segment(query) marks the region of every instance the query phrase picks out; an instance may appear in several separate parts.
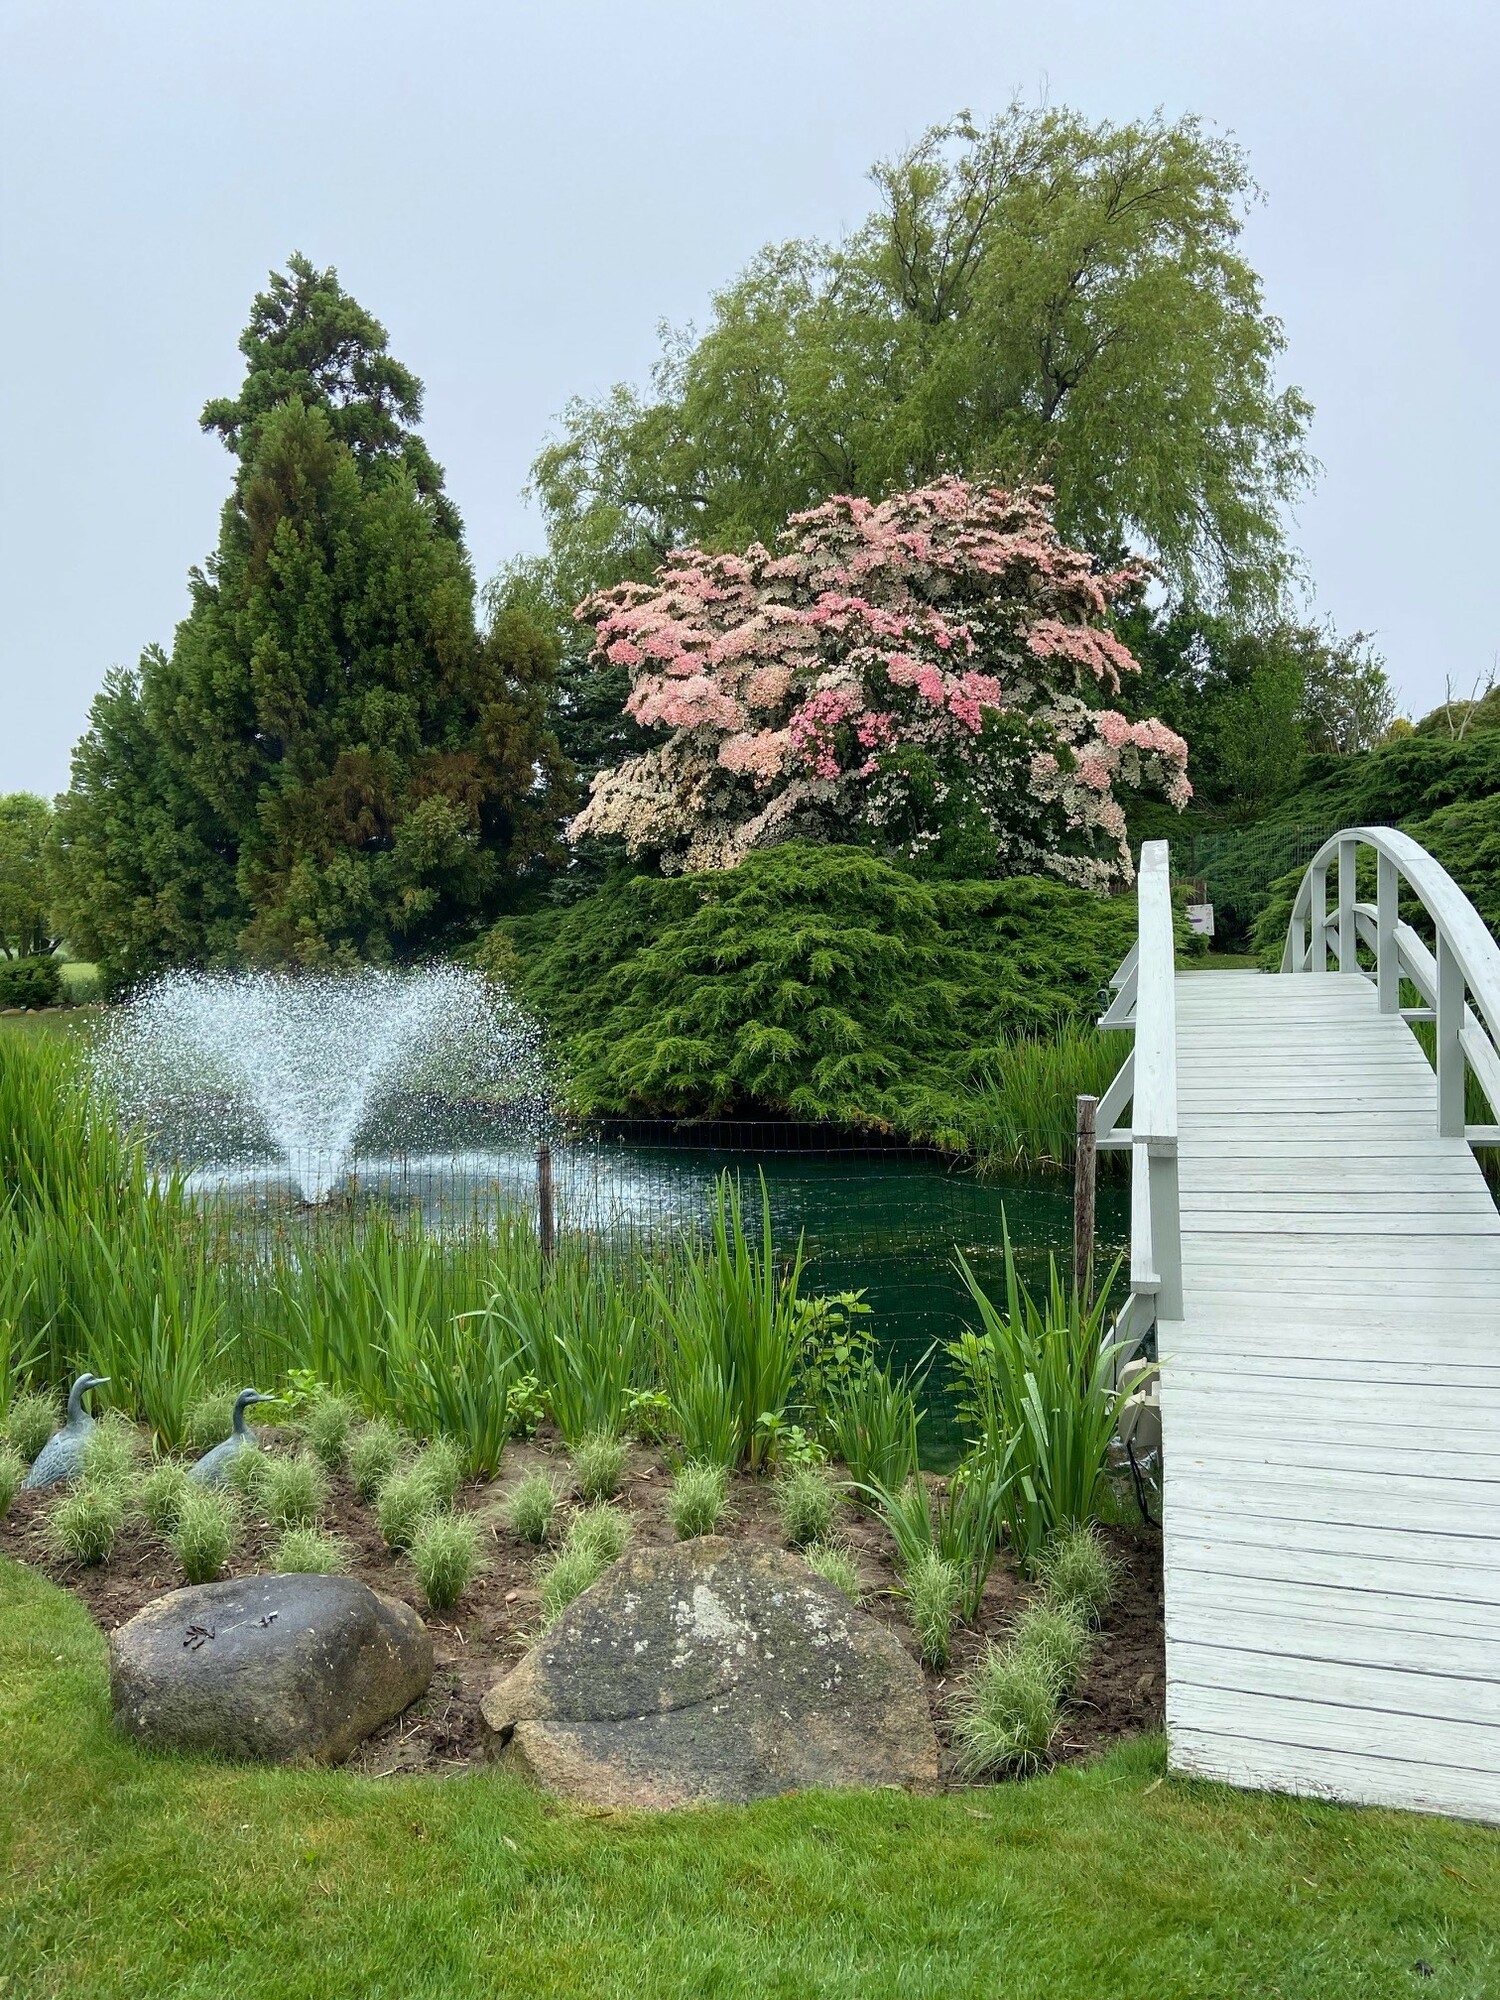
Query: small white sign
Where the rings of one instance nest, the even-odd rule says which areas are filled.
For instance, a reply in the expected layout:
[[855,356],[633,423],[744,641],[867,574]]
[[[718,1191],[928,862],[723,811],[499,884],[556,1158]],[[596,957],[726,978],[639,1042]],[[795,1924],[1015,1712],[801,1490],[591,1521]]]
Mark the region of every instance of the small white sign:
[[1210,903],[1186,905],[1186,914],[1189,926],[1195,934],[1208,938],[1214,937],[1214,906]]

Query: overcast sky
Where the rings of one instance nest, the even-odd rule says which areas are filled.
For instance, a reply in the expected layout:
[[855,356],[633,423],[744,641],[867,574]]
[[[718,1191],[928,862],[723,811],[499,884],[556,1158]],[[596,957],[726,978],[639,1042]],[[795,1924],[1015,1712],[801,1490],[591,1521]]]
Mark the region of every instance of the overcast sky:
[[1376,633],[1406,707],[1416,714],[1487,673],[1499,644],[1496,130],[1500,9],[1450,0],[1252,0],[903,0],[548,0],[528,5],[431,0],[262,0],[245,7],[149,0],[0,0],[0,789],[57,790],[105,670],[170,637],[186,606],[186,572],[213,547],[231,462],[195,422],[205,399],[238,386],[237,339],[254,293],[294,247],[337,269],[427,387],[425,430],[464,516],[478,576],[542,538],[522,493],[530,460],[568,397],[646,376],[660,320],[702,322],[709,294],[767,241],[854,227],[870,207],[867,167],[962,106],[983,117],[1039,92],[1097,118],[1194,112],[1243,143],[1265,198],[1246,228],[1247,251],[1289,336],[1286,374],[1313,398],[1322,478],[1293,525],[1323,614]]

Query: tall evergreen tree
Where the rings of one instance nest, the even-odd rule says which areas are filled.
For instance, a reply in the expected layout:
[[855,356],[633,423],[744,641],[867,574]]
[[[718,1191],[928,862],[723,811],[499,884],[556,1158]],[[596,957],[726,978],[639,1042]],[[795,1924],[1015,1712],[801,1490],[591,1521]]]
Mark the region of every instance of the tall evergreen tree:
[[201,421],[223,438],[238,462],[215,553],[191,578],[192,605],[169,654],[150,648],[134,674],[113,674],[95,703],[56,822],[55,861],[59,911],[71,936],[119,976],[134,977],[165,963],[249,960],[313,965],[418,956],[493,918],[519,874],[552,854],[567,769],[545,719],[557,646],[531,618],[511,608],[481,630],[459,520],[415,425],[422,385],[386,352],[386,331],[324,272],[297,256],[257,301],[241,345],[249,367],[238,399],[210,402]]

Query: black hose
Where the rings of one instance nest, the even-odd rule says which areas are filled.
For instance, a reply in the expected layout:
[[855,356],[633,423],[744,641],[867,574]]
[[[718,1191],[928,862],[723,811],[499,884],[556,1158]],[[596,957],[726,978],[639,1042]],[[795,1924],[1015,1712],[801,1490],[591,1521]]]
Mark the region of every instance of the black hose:
[[1126,1447],[1131,1470],[1137,1504],[1143,1520],[1146,1524],[1156,1527],[1161,1524],[1152,1516],[1147,1502],[1143,1478],[1135,1454],[1132,1439],[1127,1438]]

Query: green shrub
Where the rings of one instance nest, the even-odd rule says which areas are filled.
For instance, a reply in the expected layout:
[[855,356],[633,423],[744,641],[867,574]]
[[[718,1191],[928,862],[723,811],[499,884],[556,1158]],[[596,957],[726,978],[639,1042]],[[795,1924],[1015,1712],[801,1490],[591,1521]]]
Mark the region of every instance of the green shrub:
[[826,1538],[835,1518],[840,1496],[829,1475],[815,1466],[794,1466],[777,1477],[773,1491],[778,1516],[785,1539],[791,1546],[800,1548]]
[[1011,1643],[1017,1654],[1031,1661],[1048,1678],[1059,1700],[1074,1691],[1091,1648],[1088,1629],[1072,1603],[1060,1605],[1045,1601],[1029,1608],[1018,1620]]
[[544,1471],[537,1470],[528,1474],[519,1482],[506,1507],[506,1522],[518,1537],[535,1545],[543,1543],[550,1533],[558,1500],[557,1488],[551,1476]]
[[1065,1530],[1044,1553],[1037,1570],[1050,1598],[1060,1605],[1072,1605],[1083,1624],[1096,1624],[1119,1584],[1120,1564],[1089,1526]]
[[544,1626],[551,1625],[573,1600],[593,1585],[609,1566],[609,1561],[597,1547],[581,1544],[565,1544],[543,1569],[540,1579],[541,1616]]
[[358,1426],[350,1435],[347,1450],[349,1468],[358,1496],[367,1503],[373,1501],[398,1464],[403,1450],[402,1435],[388,1419],[378,1418]]
[[726,1473],[724,1467],[690,1460],[681,1466],[675,1475],[669,1501],[669,1513],[678,1538],[684,1540],[712,1534],[720,1521],[726,1502]]
[[511,1383],[506,1396],[506,1419],[510,1435],[522,1438],[530,1438],[547,1415],[546,1405],[541,1393],[539,1379],[533,1374],[527,1373],[519,1376]]
[[622,1509],[606,1504],[597,1504],[580,1509],[573,1516],[566,1533],[564,1546],[568,1548],[588,1548],[599,1555],[602,1567],[607,1567],[621,1558],[629,1544],[631,1532],[629,1518]]
[[954,1699],[952,1718],[954,1743],[961,1772],[967,1777],[982,1777],[1009,1771],[1023,1774],[1037,1769],[1049,1754],[1059,1728],[1058,1693],[1043,1664],[1031,1654],[991,1646],[977,1664],[962,1677]]
[[861,1597],[861,1580],[858,1566],[848,1549],[835,1541],[810,1543],[801,1550],[803,1560],[811,1570],[857,1605]]
[[467,1515],[441,1514],[428,1517],[419,1527],[411,1543],[410,1557],[428,1603],[433,1611],[446,1611],[456,1604],[479,1567],[481,1546],[479,1525]]
[[218,1579],[240,1539],[241,1511],[233,1493],[191,1482],[182,1496],[177,1518],[169,1539],[188,1584],[202,1584]]
[[623,1438],[596,1431],[581,1438],[574,1448],[573,1459],[575,1478],[579,1492],[586,1501],[602,1501],[612,1499],[618,1492],[627,1457],[627,1447]]
[[416,1466],[392,1472],[381,1487],[376,1502],[377,1519],[381,1535],[388,1548],[402,1553],[409,1549],[418,1529],[427,1518],[439,1511],[439,1503],[431,1483]]
[[84,1444],[81,1459],[81,1479],[91,1485],[116,1487],[122,1494],[128,1492],[137,1475],[141,1452],[141,1440],[133,1427],[111,1411],[92,1431]]
[[1135,913],[1129,898],[1105,899],[1040,876],[957,882],[919,882],[909,870],[857,848],[787,843],[754,853],[731,871],[663,878],[631,875],[570,906],[504,922],[499,931],[513,942],[518,992],[549,1026],[563,1052],[575,1110],[590,1113],[702,1115],[759,1107],[781,1116],[881,1127],[962,1147],[974,1105],[968,1077],[975,1054],[1016,1036],[1047,1034],[1058,1021],[1092,1014],[1097,994],[1134,941]]
[[342,1470],[347,1457],[350,1434],[357,1413],[355,1405],[346,1397],[337,1394],[318,1397],[308,1409],[301,1426],[307,1446],[329,1472]]
[[959,1566],[928,1548],[903,1573],[901,1583],[924,1662],[935,1667],[946,1665],[950,1656],[952,1634],[963,1588]]
[[49,954],[14,958],[0,957],[0,1008],[16,1007],[37,1009],[59,1005],[64,996],[60,961]]
[[123,1523],[125,1510],[124,1490],[118,1482],[100,1483],[84,1480],[67,1493],[55,1506],[48,1522],[57,1545],[66,1557],[85,1566],[97,1566],[107,1561]]
[[26,1464],[18,1451],[8,1444],[0,1444],[0,1519],[8,1514],[16,1493],[22,1485],[26,1471]]
[[219,1388],[198,1397],[188,1405],[185,1419],[184,1442],[187,1450],[196,1456],[200,1456],[226,1440],[232,1430],[234,1408],[238,1392],[229,1388]]
[[48,1393],[32,1391],[19,1391],[12,1399],[6,1431],[10,1443],[29,1467],[62,1421],[60,1408]]
[[282,1573],[325,1574],[343,1574],[349,1567],[349,1547],[342,1537],[325,1533],[313,1527],[291,1526],[282,1533],[272,1557],[273,1568]]
[[257,1490],[257,1498],[272,1525],[280,1528],[313,1527],[328,1498],[328,1476],[321,1462],[308,1452],[290,1458],[270,1457],[266,1459]]
[[185,1465],[180,1461],[168,1458],[157,1461],[146,1474],[140,1488],[139,1499],[142,1512],[149,1526],[158,1534],[169,1535],[176,1524],[183,1496],[190,1484]]

